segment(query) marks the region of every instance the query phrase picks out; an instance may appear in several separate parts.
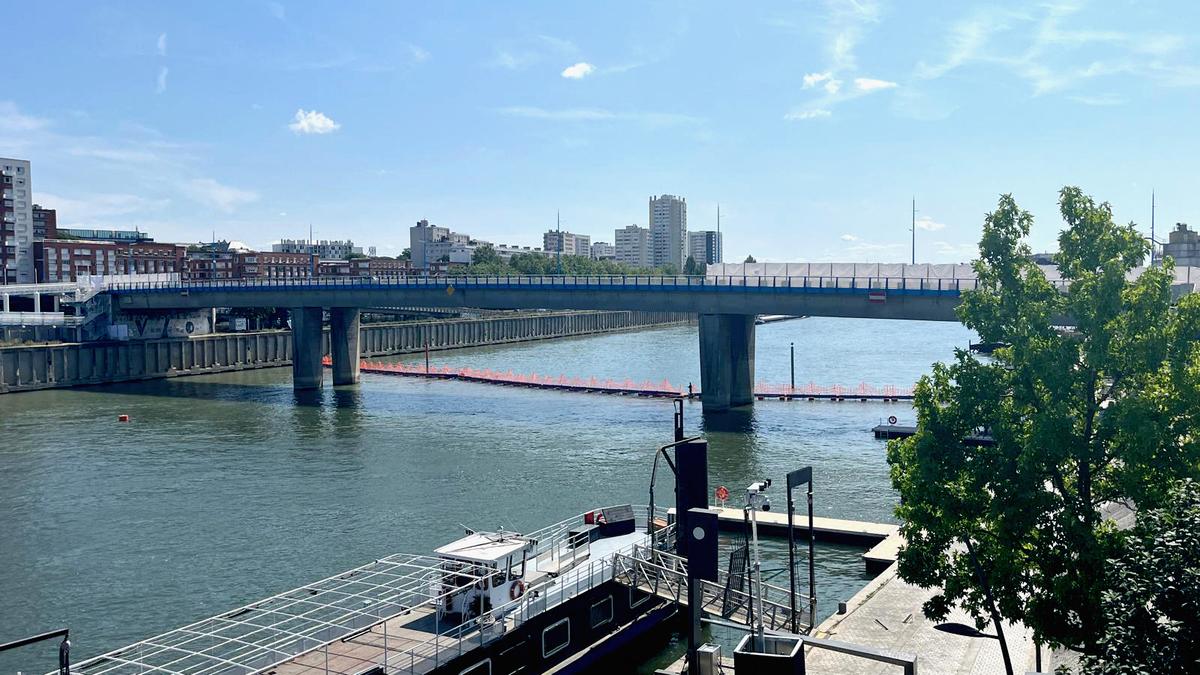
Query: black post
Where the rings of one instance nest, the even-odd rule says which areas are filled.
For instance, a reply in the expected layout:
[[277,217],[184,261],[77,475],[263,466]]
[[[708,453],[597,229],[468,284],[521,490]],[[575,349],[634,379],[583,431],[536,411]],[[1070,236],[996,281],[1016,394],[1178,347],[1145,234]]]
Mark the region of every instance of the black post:
[[808,533],[809,540],[810,624],[815,622],[815,601],[814,530],[812,504],[812,466],[790,472],[787,477],[789,564],[790,595],[789,604],[791,615],[791,625],[793,633],[798,633],[797,611],[796,604],[796,583],[794,561],[794,503],[792,490],[802,484],[808,484],[808,514],[809,518]]
[[[794,393],[795,385],[795,370],[794,347],[794,341],[790,345],[790,368],[791,376],[790,380],[792,393]],[[790,501],[790,494],[789,499]]]
[[704,588],[703,581],[716,582],[718,577],[718,540],[719,534],[718,521],[719,511],[704,508],[691,508],[688,512],[688,529],[677,534],[681,538],[688,538],[692,540],[688,549],[687,582],[688,589],[689,621],[687,662],[689,673],[699,673],[696,652],[702,641],[702,625]]
[[791,614],[790,621],[793,634],[798,632],[798,626],[796,620],[796,608],[795,604],[796,588],[794,551],[794,502],[789,475],[787,497],[789,564],[790,595],[789,604]]

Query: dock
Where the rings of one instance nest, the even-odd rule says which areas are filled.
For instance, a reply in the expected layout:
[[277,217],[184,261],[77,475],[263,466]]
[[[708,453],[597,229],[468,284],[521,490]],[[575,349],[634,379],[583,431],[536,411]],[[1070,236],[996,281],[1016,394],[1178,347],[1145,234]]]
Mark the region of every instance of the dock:
[[[904,540],[897,525],[814,516],[813,521],[814,540],[836,543],[871,546],[862,556],[867,572],[876,575],[894,564]],[[768,536],[787,537],[787,515],[783,512],[759,512],[756,517],[759,533]],[[709,508],[719,511],[718,524],[723,530],[741,532],[744,526],[743,509],[714,506]],[[808,540],[808,523],[807,514],[797,514],[793,520],[797,539]],[[673,508],[667,512],[673,514]]]
[[[892,424],[881,424],[871,428],[875,438],[888,440],[911,437],[917,433],[917,426]],[[964,444],[974,446],[992,446],[996,444],[993,437],[987,434],[974,434],[963,439]]]

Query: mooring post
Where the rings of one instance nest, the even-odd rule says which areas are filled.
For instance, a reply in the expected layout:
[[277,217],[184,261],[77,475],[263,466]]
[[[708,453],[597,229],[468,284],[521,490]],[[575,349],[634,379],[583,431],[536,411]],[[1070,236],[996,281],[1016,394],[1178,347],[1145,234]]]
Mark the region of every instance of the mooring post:
[[687,656],[688,672],[692,675],[699,675],[696,651],[703,642],[702,636],[703,596],[703,581],[716,582],[718,573],[718,510],[705,508],[693,508],[688,510],[686,521],[689,527],[686,532],[678,532],[677,536],[689,539],[687,560],[688,608],[689,613],[688,652]]

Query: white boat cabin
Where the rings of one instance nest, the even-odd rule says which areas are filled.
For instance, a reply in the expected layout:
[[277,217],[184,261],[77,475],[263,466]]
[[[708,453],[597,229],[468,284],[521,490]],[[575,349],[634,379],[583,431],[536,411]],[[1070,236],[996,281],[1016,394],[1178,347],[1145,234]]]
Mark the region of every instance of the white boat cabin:
[[485,578],[448,596],[438,607],[439,616],[458,614],[464,619],[478,616],[519,599],[525,592],[526,565],[532,554],[536,542],[517,533],[503,532],[475,532],[435,550],[436,555],[443,560],[442,567],[444,571],[443,592],[469,583],[469,579],[454,576],[456,572],[467,570],[477,577],[481,567],[492,572]]

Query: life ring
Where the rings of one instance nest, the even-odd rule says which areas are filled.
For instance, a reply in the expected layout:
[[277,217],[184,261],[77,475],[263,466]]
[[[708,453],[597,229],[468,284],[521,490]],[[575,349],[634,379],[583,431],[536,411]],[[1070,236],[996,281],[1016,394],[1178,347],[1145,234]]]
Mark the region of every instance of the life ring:
[[893,415],[888,417],[888,423],[891,425],[896,425],[898,421],[897,417]]
[[510,585],[509,594],[511,600],[515,600],[521,597],[524,593],[525,587],[523,581],[517,580],[512,581],[514,582]]
[[602,525],[607,524],[607,519],[602,511],[597,514],[595,521],[597,525]]

